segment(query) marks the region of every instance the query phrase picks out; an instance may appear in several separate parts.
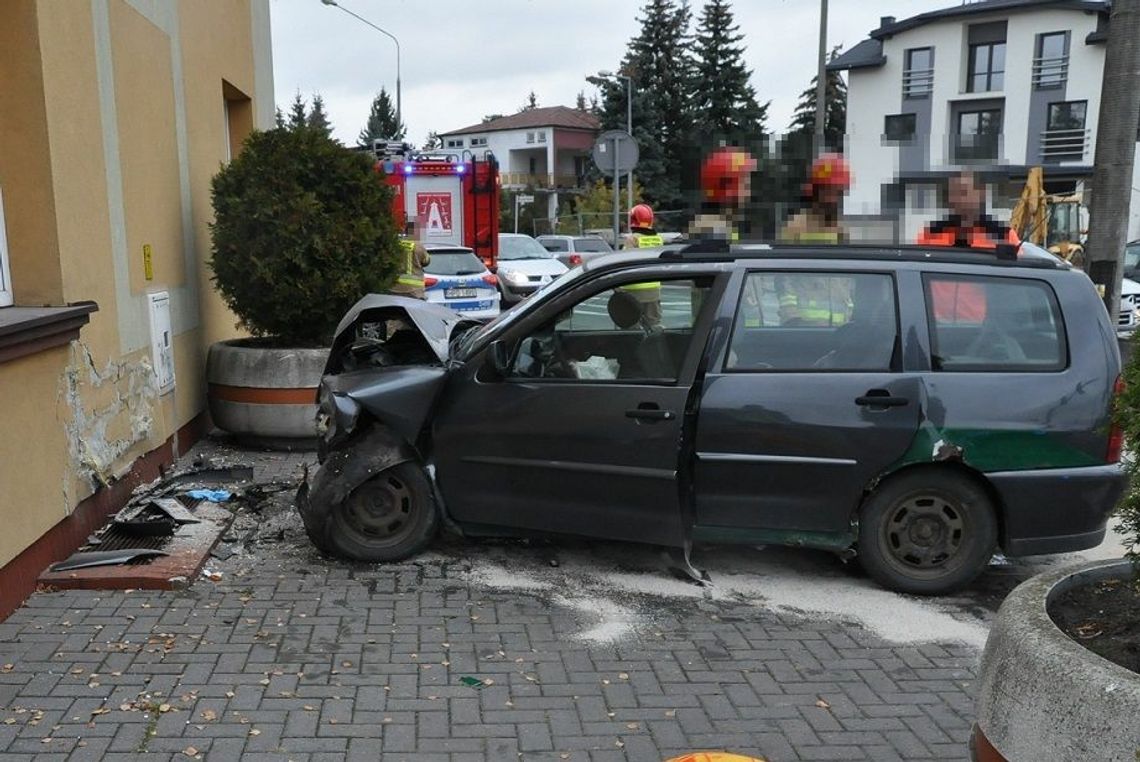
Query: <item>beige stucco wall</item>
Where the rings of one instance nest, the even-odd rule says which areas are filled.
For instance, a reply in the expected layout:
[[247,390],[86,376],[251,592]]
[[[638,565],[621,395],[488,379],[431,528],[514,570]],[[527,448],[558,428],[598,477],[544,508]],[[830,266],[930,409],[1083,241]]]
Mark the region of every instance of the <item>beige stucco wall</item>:
[[[205,409],[204,357],[210,342],[235,334],[233,319],[208,281],[210,180],[229,153],[225,134],[223,80],[270,114],[256,87],[268,83],[264,98],[272,102],[268,33],[268,0],[6,0],[0,8],[0,186],[4,193],[12,278],[17,305],[61,304],[94,299],[100,307],[73,345],[0,365],[0,522],[12,529],[0,538],[0,568],[108,480],[126,473],[136,458],[160,446]],[[176,387],[160,396],[152,372],[146,295],[159,290],[171,293]],[[143,244],[152,247],[153,280],[145,279]]]

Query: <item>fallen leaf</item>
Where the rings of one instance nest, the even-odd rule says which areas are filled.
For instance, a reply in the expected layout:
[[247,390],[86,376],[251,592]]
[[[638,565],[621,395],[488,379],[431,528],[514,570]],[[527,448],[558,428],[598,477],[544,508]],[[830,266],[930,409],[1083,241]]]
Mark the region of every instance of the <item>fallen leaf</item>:
[[259,729],[255,728],[251,728],[249,732],[250,737],[251,736],[258,736],[262,733]]
[[304,705],[303,708],[306,711],[316,711],[316,707],[309,705]]
[[164,703],[159,705],[159,713],[166,713],[171,712],[173,708],[170,704]]
[[484,685],[489,686],[493,685],[494,684],[494,680],[490,678],[487,678],[482,681]]
[[0,672],[6,673],[11,672],[14,668],[14,664],[10,663],[4,663],[0,668]]
[[233,691],[227,691],[224,695],[228,698],[234,698],[235,694]]
[[182,752],[185,756],[190,757],[195,757],[199,753],[197,748],[190,746],[185,749]]
[[49,737],[47,737],[42,739],[41,738],[41,743],[46,744],[48,744],[55,740]]
[[211,709],[205,709],[200,713],[203,720],[207,722],[214,722],[217,718],[217,714],[215,710]]
[[817,707],[825,709],[830,709],[830,704],[824,699],[820,698],[814,703]]
[[342,667],[349,668],[353,666],[352,662],[347,660],[342,662]]
[[619,678],[623,680],[628,680],[629,678],[629,674],[624,672],[620,673],[619,674]]
[[7,725],[12,725],[16,723],[16,719],[14,718],[8,718],[4,720],[4,724]]
[[86,670],[81,667],[77,667],[70,670],[70,674],[76,675],[83,674]]
[[111,710],[105,707],[101,707],[91,711],[91,715],[95,716],[110,713]]
[[627,729],[633,730],[637,730],[639,727],[638,723],[634,722],[631,722],[626,724]]
[[671,718],[676,716],[676,711],[675,709],[665,710],[665,716]]

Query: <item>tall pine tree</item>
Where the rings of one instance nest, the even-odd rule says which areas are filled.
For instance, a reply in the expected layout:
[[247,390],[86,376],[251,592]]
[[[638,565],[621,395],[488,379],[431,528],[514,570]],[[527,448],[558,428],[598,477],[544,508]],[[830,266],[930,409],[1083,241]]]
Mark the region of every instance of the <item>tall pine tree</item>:
[[[658,208],[676,208],[687,204],[682,182],[682,167],[689,159],[687,153],[693,132],[691,101],[687,91],[691,80],[692,64],[689,29],[691,14],[686,0],[647,0],[637,20],[641,31],[629,43],[619,71],[633,79],[633,134],[639,146],[640,159],[634,174],[643,186],[646,200]],[[588,76],[588,81],[600,88],[602,97],[597,113],[605,129],[625,129],[627,118],[627,91],[625,80]]]
[[708,0],[701,13],[694,44],[695,76],[692,88],[695,104],[695,119],[699,133],[710,138],[740,145],[754,144],[762,141],[769,104],[760,105],[750,81],[750,71],[744,61],[745,48],[740,43],[744,38],[735,22],[729,0]]
[[536,93],[533,90],[528,93],[527,99],[523,106],[518,110],[525,111],[536,109],[538,105]]
[[382,88],[373,100],[366,126],[360,133],[358,137],[358,145],[371,147],[374,140],[402,140],[406,134],[406,126],[397,120],[394,105],[386,89]]
[[287,118],[287,125],[289,129],[297,129],[308,125],[307,108],[307,103],[298,90],[291,104]]
[[310,127],[321,130],[326,136],[330,136],[332,131],[332,127],[325,110],[322,96],[318,93],[313,96],[312,103],[307,118],[307,123]]
[[[839,72],[827,72],[825,99],[825,149],[835,151],[842,151],[846,125],[847,86]],[[816,120],[816,88],[818,81],[818,75],[812,78],[811,86],[801,93],[789,130],[789,136],[814,136]],[[835,60],[842,48],[838,46],[831,51],[830,59]]]

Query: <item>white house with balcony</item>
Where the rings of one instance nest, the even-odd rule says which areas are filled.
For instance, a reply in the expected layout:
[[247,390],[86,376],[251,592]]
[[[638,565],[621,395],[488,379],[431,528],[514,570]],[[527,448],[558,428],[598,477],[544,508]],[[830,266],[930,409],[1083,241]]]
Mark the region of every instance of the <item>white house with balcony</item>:
[[469,151],[478,156],[490,151],[499,163],[502,186],[507,189],[531,188],[546,193],[547,216],[553,218],[557,213],[559,191],[572,191],[583,187],[589,166],[591,150],[601,128],[598,119],[588,112],[562,106],[533,108],[441,134],[443,149],[451,151]]
[[[989,183],[992,215],[1007,219],[1031,167],[1042,166],[1048,193],[1084,192],[1091,199],[1091,177],[1107,37],[1109,3],[1102,0],[978,0],[900,20],[884,16],[876,30],[829,65],[829,69],[848,72],[848,100],[846,150],[855,177],[844,210],[854,221],[888,222],[901,241],[913,240],[923,225],[940,214],[942,180],[963,167],[975,168]],[[1140,202],[1134,190],[1129,238],[1140,235]]]

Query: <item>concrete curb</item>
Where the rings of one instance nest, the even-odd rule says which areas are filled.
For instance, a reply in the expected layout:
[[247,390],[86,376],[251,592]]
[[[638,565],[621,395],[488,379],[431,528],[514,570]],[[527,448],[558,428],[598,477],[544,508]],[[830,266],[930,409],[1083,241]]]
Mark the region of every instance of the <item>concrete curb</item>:
[[1076,586],[1101,579],[1131,574],[1131,563],[1125,560],[1093,562],[1035,576],[1016,588],[1000,607],[987,641],[977,682],[977,724],[988,740],[1007,760],[1138,760],[1140,751],[1140,676],[1100,657],[1066,636],[1053,622],[1047,612],[1047,601]]

